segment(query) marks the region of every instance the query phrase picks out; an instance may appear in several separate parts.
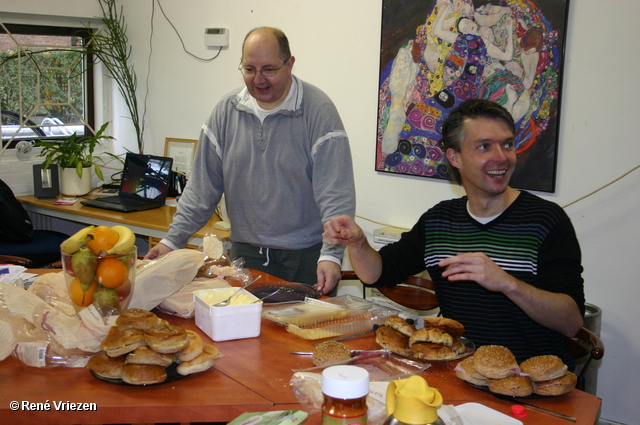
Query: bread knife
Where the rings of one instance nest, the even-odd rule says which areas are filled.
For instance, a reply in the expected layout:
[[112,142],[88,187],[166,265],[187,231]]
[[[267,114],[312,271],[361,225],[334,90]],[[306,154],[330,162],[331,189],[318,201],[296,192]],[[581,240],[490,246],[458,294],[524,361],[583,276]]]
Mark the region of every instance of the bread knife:
[[504,395],[492,393],[493,396],[499,399],[511,402],[511,403],[523,405],[535,410],[551,415],[572,421],[577,421],[576,418],[553,411],[524,402],[519,399]]

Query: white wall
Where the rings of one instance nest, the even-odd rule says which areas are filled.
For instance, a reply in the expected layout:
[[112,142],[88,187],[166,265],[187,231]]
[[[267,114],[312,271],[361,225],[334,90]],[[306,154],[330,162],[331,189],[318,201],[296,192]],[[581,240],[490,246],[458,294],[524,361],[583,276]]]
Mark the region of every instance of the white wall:
[[[340,111],[351,141],[358,197],[357,214],[376,221],[409,228],[421,213],[439,201],[461,195],[460,189],[443,181],[374,172],[378,70],[382,0],[326,0],[319,2],[288,0],[191,0],[187,2],[160,0],[165,12],[175,25],[189,51],[199,57],[211,57],[218,51],[204,48],[203,35],[206,27],[224,27],[230,30],[230,44],[217,59],[207,63],[196,60],[183,51],[176,34],[160,12],[156,2],[147,104],[145,141],[147,153],[163,154],[165,137],[195,138],[218,97],[242,82],[237,68],[243,36],[253,27],[270,24],[287,32],[296,61],[294,73],[327,91]],[[564,206],[608,183],[640,163],[640,87],[631,76],[640,66],[637,45],[640,29],[636,22],[640,7],[636,0],[572,0],[569,17],[562,99],[556,192],[539,194]],[[636,280],[640,248],[639,198],[640,170],[590,197],[568,207],[583,249],[586,299],[604,310],[601,335],[608,349],[599,370],[598,395],[603,399],[602,418],[624,423],[636,424],[640,411],[635,390],[640,379],[640,343],[635,326],[640,320],[640,310],[634,305],[640,294]],[[151,1],[122,0],[142,96],[145,90],[149,56]],[[49,2],[0,0],[0,11],[25,12],[42,11]],[[75,15],[79,1],[57,0],[55,10],[47,9],[47,13]],[[360,219],[366,231],[381,226]]]

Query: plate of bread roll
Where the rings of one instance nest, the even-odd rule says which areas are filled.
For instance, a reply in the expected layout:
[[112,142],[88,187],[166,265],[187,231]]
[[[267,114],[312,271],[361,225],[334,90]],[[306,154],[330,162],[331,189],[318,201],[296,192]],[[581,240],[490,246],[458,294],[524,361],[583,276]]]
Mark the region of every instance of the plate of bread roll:
[[203,372],[211,368],[220,358],[219,350],[212,345],[206,344],[196,332],[170,324],[153,313],[142,309],[130,309],[123,311],[101,344],[102,350],[90,358],[86,366],[94,377],[110,383],[128,385],[149,385],[173,382],[195,373]]
[[383,326],[378,327],[375,331],[376,341],[381,347],[400,355],[413,359],[433,362],[457,360],[471,355],[475,349],[473,342],[463,337],[465,327],[460,323],[451,319],[440,317],[423,317],[424,326],[418,329],[406,320],[396,315],[388,316]]

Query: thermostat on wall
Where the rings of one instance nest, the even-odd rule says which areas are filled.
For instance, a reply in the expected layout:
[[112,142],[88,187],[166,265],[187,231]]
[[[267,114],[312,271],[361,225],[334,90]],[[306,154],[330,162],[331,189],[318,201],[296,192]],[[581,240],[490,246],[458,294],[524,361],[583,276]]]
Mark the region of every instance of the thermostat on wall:
[[229,42],[229,31],[225,28],[205,28],[205,45],[211,47],[224,47],[228,46]]

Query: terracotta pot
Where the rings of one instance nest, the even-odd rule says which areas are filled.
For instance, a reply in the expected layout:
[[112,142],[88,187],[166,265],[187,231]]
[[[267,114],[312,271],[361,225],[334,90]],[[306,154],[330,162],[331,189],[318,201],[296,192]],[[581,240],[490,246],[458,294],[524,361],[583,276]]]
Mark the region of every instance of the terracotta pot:
[[82,178],[79,178],[75,168],[61,168],[60,175],[60,190],[63,195],[72,196],[77,196],[84,195],[90,192],[92,188],[91,186],[92,182],[91,167],[85,167],[83,170]]

